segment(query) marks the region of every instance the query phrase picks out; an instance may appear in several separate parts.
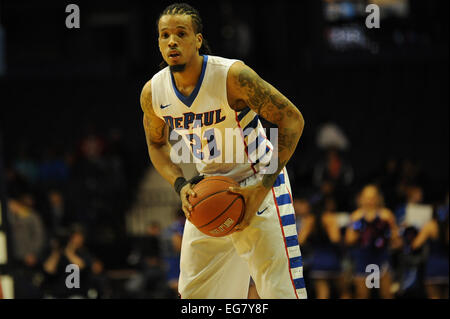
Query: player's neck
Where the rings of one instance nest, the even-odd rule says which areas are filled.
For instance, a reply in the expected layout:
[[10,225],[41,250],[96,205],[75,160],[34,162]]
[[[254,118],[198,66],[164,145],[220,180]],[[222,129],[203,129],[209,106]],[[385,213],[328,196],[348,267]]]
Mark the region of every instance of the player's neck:
[[193,59],[191,63],[186,64],[185,70],[181,72],[176,72],[172,73],[178,90],[183,91],[184,87],[185,88],[195,87],[200,77],[202,70],[203,60],[203,56],[198,56]]

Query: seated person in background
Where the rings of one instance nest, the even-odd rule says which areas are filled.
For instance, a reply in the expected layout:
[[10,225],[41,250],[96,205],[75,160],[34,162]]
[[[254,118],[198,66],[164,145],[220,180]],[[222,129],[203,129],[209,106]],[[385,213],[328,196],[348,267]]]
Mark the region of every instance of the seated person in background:
[[423,227],[413,241],[411,247],[414,251],[426,245],[429,245],[429,253],[425,267],[425,276],[424,280],[425,288],[428,298],[433,299],[448,299],[449,295],[449,227],[448,204],[448,199],[446,213],[445,215],[445,208],[439,207],[434,218]]
[[181,208],[180,208],[175,211],[175,219],[171,225],[163,232],[163,240],[164,246],[163,253],[166,266],[167,281],[170,288],[173,291],[174,297],[178,297],[178,281],[180,273],[180,265],[181,245],[185,222],[185,217],[184,213]]
[[324,182],[330,183],[333,187],[333,192],[335,196],[336,204],[338,210],[347,210],[349,205],[348,201],[354,178],[354,172],[352,167],[342,156],[338,149],[334,148],[330,148],[325,153],[325,158],[322,160],[317,162],[314,168],[313,183],[315,187],[320,188]]
[[144,236],[137,238],[133,250],[128,258],[130,263],[136,266],[138,272],[128,280],[125,286],[129,298],[166,298],[168,293],[165,269],[162,260],[163,249],[161,239],[161,227],[159,221],[153,220],[148,223],[146,227]]
[[418,204],[422,203],[423,199],[423,191],[421,187],[417,185],[411,185],[407,187],[406,188],[406,202],[399,206],[395,211],[395,215],[397,224],[401,227],[403,224],[405,220],[407,214],[408,206],[411,205]]
[[401,250],[393,252],[392,257],[392,265],[395,272],[394,281],[395,279],[394,290],[397,296],[406,297],[423,297],[423,289],[421,286],[421,272],[426,256],[424,249],[412,249],[411,246],[414,239],[423,226],[432,216],[433,209],[431,205],[422,204],[424,195],[422,187],[416,184],[411,184],[404,187],[406,197],[406,201],[397,208],[395,212],[396,219],[399,226],[399,232],[403,240],[403,246]]
[[358,200],[358,209],[351,214],[351,223],[346,230],[345,241],[348,246],[352,246],[353,250],[354,268],[354,282],[356,293],[356,298],[361,299],[366,299],[370,297],[370,292],[365,283],[367,274],[366,267],[371,264],[377,265],[380,270],[380,297],[386,299],[392,298],[391,290],[391,276],[389,268],[389,243],[393,249],[401,246],[401,241],[393,213],[383,205],[382,197],[377,187],[373,185],[366,185],[360,193]]
[[336,215],[336,203],[333,198],[329,197],[325,199],[325,208],[316,212],[312,217],[312,229],[306,241],[311,250],[310,263],[310,277],[313,280],[315,293],[317,299],[330,299],[330,289],[332,285],[339,289],[338,295],[341,295],[341,282],[339,282],[341,272],[340,253],[341,235],[339,226]]
[[[66,244],[59,240],[55,239],[51,240],[51,251],[49,255],[43,263],[43,269],[46,276],[46,280],[44,284],[45,289],[45,293],[48,297],[67,298],[75,296],[83,298],[87,298],[89,289],[91,285],[92,274],[98,273],[99,264],[92,256],[85,246],[85,235],[83,229],[79,226],[75,225],[72,229]],[[70,264],[76,264],[79,268],[80,283],[79,288],[71,288],[67,287],[66,282],[67,277],[72,273],[66,271],[66,267]]]
[[45,245],[45,240],[46,232],[41,217],[34,207],[34,196],[30,193],[23,193],[16,199],[10,199],[8,203],[8,218],[10,226],[11,235],[13,272],[14,280],[14,293],[15,297],[20,299],[33,298],[41,298],[40,280],[37,276],[41,261],[42,255]]

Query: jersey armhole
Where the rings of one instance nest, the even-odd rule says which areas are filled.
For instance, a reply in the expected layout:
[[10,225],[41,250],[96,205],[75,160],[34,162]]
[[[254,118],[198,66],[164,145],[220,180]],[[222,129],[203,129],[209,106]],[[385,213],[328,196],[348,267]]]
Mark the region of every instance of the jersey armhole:
[[159,108],[155,107],[158,105],[157,90],[155,90],[155,82],[159,79],[155,79],[155,75],[151,80],[151,84],[152,100],[152,105],[153,111],[156,116],[161,119],[163,119],[162,116],[159,111]]
[[241,62],[245,64],[242,60],[235,60],[233,59],[227,67],[225,77],[224,89],[225,93],[224,100],[226,101],[226,105],[230,108],[231,111],[235,112],[235,110],[231,108],[230,104],[228,100],[228,89],[227,91],[228,75],[230,70],[233,65],[238,62]]

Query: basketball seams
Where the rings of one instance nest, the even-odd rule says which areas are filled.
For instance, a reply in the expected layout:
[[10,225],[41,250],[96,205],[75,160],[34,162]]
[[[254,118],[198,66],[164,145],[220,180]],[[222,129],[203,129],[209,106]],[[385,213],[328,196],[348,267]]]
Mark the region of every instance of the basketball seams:
[[[226,176],[219,175],[206,177],[192,188],[197,194],[197,200],[193,201],[194,198],[187,198],[194,208],[192,221],[195,226],[202,222],[205,224],[195,227],[207,235],[214,237],[222,237],[233,233],[236,225],[242,221],[245,213],[245,202],[243,196],[229,191],[229,186],[237,187],[241,184]],[[226,221],[233,222],[233,225],[227,224],[228,226],[221,230],[220,234],[210,233],[212,230],[216,229],[216,225]],[[198,218],[193,217],[198,209]],[[239,203],[238,198],[242,199]],[[231,220],[227,219],[231,216]],[[239,210],[239,204],[241,207]]]
[[239,186],[239,184],[233,180],[232,182],[226,179],[221,179],[214,176],[214,177],[206,177],[204,180],[206,180],[206,178],[207,178],[208,181],[219,181],[223,182],[237,186]]
[[[233,201],[219,214],[213,219],[206,224],[198,227],[199,229],[209,225],[210,224],[220,217],[225,213],[227,212],[230,207],[234,204],[237,199],[241,198],[243,201],[243,199],[241,195],[237,195],[235,199],[233,199]],[[242,211],[241,214],[242,216]]]
[[[205,182],[203,181],[217,181],[224,182],[230,184],[234,186],[239,186],[239,184],[233,180],[226,180],[231,178],[224,177],[227,179],[222,179],[215,177],[206,177],[206,178],[199,182],[200,183],[195,184],[193,190],[196,191],[195,188],[198,184],[198,186],[203,186],[200,184]],[[203,198],[193,205],[193,208],[206,199],[210,196],[211,196],[215,195],[224,191],[228,191],[228,189],[224,190],[221,190],[219,191],[208,195],[208,197]],[[189,201],[189,196],[188,199]]]
[[[196,206],[210,197],[211,197],[217,194],[225,192],[228,192],[228,190],[220,190],[220,191],[213,193],[207,195],[209,196],[206,196],[201,199],[195,204],[191,207],[193,208],[197,207]],[[189,201],[189,198],[188,199]]]
[[245,214],[244,215],[245,211],[245,202],[243,199],[243,203],[240,216],[238,220],[235,225],[224,234],[224,236],[228,234],[233,231],[234,231],[234,230],[236,226],[237,225],[242,221]]

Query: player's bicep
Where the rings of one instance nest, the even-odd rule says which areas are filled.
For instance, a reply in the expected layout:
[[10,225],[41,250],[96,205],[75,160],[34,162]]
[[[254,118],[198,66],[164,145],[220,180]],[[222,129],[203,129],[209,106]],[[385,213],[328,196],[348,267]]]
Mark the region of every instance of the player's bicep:
[[229,92],[229,96],[232,101],[230,106],[237,111],[241,110],[245,106],[249,107],[265,119],[275,124],[279,124],[285,119],[290,118],[301,117],[299,110],[282,94],[274,87],[269,83],[264,80],[252,69],[241,62],[236,62],[230,68],[227,81],[227,88]]
[[141,108],[144,113],[143,120],[143,124],[148,145],[159,145],[166,144],[167,142],[168,129],[165,122],[156,115],[153,109],[152,100],[151,83],[149,80],[145,85],[141,93],[140,100]]
[[148,114],[144,114],[143,118],[143,122],[147,143],[149,145],[162,145],[167,143],[168,129],[166,126],[165,122],[156,116],[153,116]]

